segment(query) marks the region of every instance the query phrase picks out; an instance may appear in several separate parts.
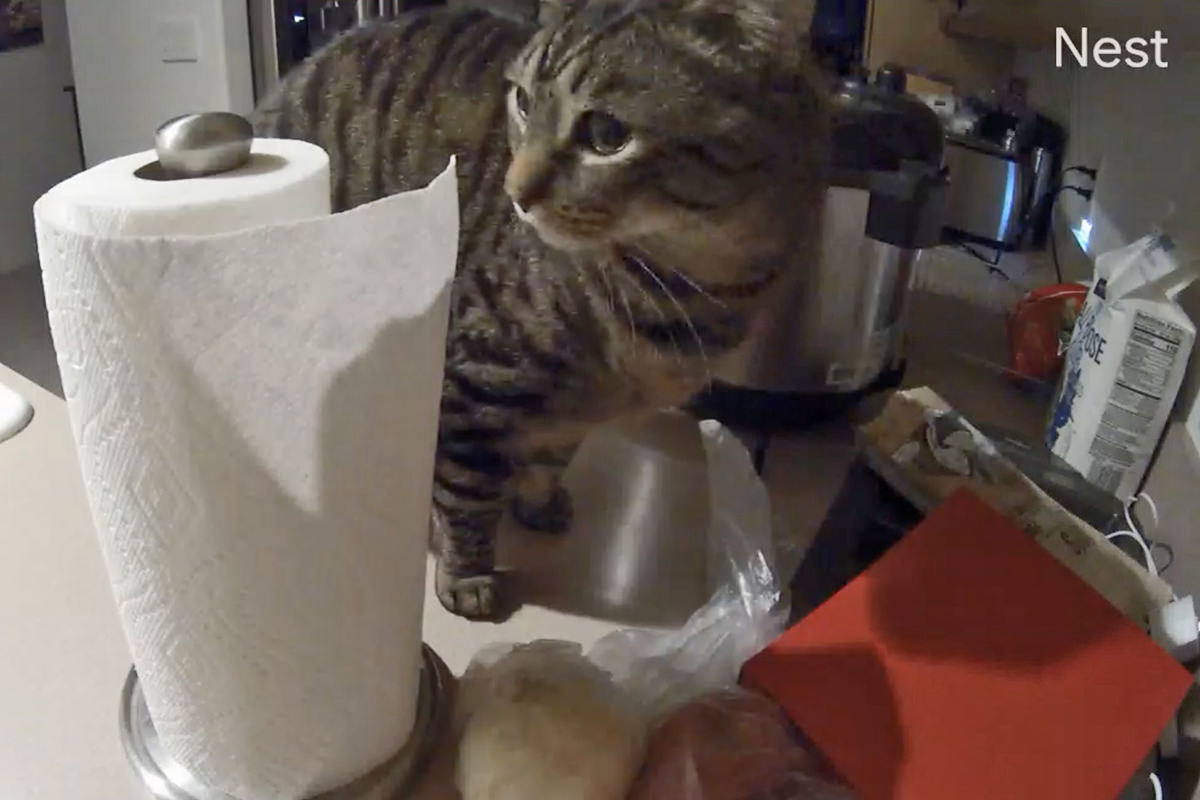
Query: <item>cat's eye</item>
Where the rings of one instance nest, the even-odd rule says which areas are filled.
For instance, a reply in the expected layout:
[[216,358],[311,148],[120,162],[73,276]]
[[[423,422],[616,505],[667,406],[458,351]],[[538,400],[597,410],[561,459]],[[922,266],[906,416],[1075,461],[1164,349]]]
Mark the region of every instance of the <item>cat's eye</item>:
[[510,91],[512,105],[520,119],[525,119],[528,115],[531,105],[531,99],[527,91],[519,85],[513,84]]
[[609,156],[619,153],[630,143],[632,135],[628,126],[614,116],[603,112],[588,111],[580,121],[578,136],[581,144],[600,155]]

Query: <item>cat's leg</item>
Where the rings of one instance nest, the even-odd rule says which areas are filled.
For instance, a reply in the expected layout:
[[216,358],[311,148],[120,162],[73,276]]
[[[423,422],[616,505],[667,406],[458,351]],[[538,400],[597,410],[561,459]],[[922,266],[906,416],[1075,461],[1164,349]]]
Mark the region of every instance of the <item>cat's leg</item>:
[[439,523],[436,537],[437,569],[435,580],[436,595],[443,606],[452,613],[472,619],[493,619],[500,613],[500,600],[495,565],[495,537],[508,491],[511,466],[500,453],[482,448],[460,451],[442,446],[439,451],[435,472],[433,499]]
[[573,510],[570,494],[561,483],[562,475],[578,447],[578,442],[574,441],[549,448],[538,449],[523,457],[514,478],[511,508],[514,518],[522,525],[531,530],[548,533],[564,533],[570,528]]

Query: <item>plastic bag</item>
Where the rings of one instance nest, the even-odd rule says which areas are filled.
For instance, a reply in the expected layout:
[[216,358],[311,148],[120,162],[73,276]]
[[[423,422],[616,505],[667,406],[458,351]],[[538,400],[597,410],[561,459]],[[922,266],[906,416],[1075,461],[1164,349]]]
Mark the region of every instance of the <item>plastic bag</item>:
[[736,685],[743,664],[783,632],[788,614],[775,566],[769,497],[745,447],[729,430],[712,420],[699,425],[708,465],[710,520],[707,536],[712,597],[679,631],[662,633],[634,630],[617,631],[596,642],[588,654],[589,660],[608,671],[651,717],[658,717],[699,694]]
[[461,734],[456,779],[463,800],[527,800],[531,798],[570,798],[574,800],[624,800],[643,759],[647,726],[645,718],[608,674],[585,659],[580,646],[563,642],[544,641],[516,647],[495,647],[478,655],[462,679],[459,702]]
[[[735,686],[743,664],[783,632],[787,614],[775,568],[769,498],[744,446],[718,422],[703,422],[700,427],[707,460],[711,512],[707,535],[712,598],[677,632],[619,631],[598,641],[585,659],[578,644],[545,641],[517,647],[499,646],[478,654],[463,679],[460,699],[461,735],[457,780],[464,800],[525,800],[532,798],[583,800],[623,800],[642,764],[648,727],[701,695]],[[783,730],[782,712],[767,699],[758,700],[773,709],[771,724]],[[676,795],[683,800],[707,798],[706,794]],[[805,794],[784,794],[790,800],[811,797]],[[816,800],[840,795],[810,795]]]
[[831,778],[819,758],[809,752],[795,737],[783,710],[768,698],[743,690],[726,690],[701,696],[673,711],[652,732],[643,768],[628,800],[847,800],[853,796]]

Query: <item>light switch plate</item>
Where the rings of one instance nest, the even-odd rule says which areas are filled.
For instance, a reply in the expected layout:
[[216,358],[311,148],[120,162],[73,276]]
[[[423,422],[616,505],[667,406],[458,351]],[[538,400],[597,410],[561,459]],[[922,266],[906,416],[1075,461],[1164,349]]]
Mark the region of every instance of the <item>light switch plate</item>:
[[199,49],[197,23],[195,17],[180,17],[160,18],[155,25],[155,36],[161,61],[165,63],[194,63],[199,61]]

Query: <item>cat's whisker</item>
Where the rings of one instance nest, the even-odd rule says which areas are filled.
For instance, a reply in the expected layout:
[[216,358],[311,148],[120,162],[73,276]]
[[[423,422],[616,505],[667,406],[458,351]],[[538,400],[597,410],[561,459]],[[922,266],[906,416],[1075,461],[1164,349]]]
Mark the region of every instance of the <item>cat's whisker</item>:
[[682,280],[691,288],[696,292],[714,304],[722,308],[728,308],[728,304],[713,295],[707,290],[683,272],[676,268],[668,264],[664,264],[665,267]]
[[678,361],[680,367],[684,366],[685,358],[684,360],[683,349],[679,347],[679,342],[672,332],[670,326],[671,320],[659,304],[659,301],[654,299],[654,295],[650,294],[642,284],[635,279],[634,284],[638,291],[641,291],[642,295],[650,307],[658,317],[666,328],[667,336],[671,338],[671,344],[676,352],[676,361]]
[[679,300],[652,268],[638,257],[634,256],[635,261],[643,271],[657,283],[682,316],[690,331],[697,346],[706,375],[707,383],[711,384],[713,380],[710,363],[703,342],[695,325],[690,315]]
[[619,295],[622,302],[629,325],[630,335],[630,345],[631,351],[636,352],[637,346],[637,339],[636,326],[634,321],[631,307],[627,296],[622,287],[617,286],[616,290]]
[[607,268],[604,262],[597,262],[596,269],[605,285],[610,313],[616,314],[613,286],[607,272]]
[[[686,360],[678,341],[670,329],[669,322],[669,318],[660,305],[649,292],[645,287],[635,280],[634,283],[660,319],[663,323],[674,348],[677,360],[681,367],[685,365]],[[653,276],[657,282],[657,276]]]

